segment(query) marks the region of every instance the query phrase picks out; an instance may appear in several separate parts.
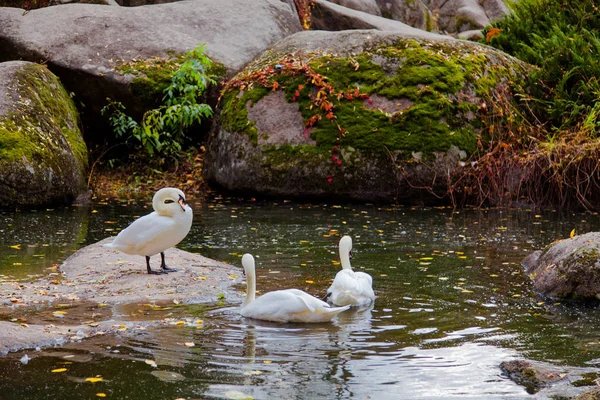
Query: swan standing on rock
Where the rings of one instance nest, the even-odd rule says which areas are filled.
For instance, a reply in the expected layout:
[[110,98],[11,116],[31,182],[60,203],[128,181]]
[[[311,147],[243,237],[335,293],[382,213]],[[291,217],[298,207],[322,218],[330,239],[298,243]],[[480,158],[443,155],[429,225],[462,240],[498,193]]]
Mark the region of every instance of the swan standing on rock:
[[[176,269],[168,268],[165,263],[165,256],[164,251],[176,245],[186,237],[192,225],[193,213],[191,207],[185,203],[185,195],[181,190],[174,188],[162,188],[154,195],[152,204],[155,211],[136,220],[128,227],[120,232],[112,242],[103,246],[118,250],[127,254],[145,256],[148,274],[161,274],[176,271]],[[152,270],[150,266],[150,256],[161,253],[161,271]]]
[[327,293],[326,298],[335,305],[340,306],[350,305],[351,306],[362,306],[370,304],[376,297],[372,288],[372,278],[369,274],[362,272],[354,272],[351,267],[350,261],[352,253],[352,240],[350,236],[344,236],[340,239],[339,246],[340,259],[342,270],[337,273],[335,278]]
[[303,291],[296,289],[279,290],[267,293],[255,299],[256,286],[255,275],[255,262],[253,256],[249,254],[244,254],[242,258],[242,264],[246,275],[247,285],[247,291],[246,298],[240,309],[240,313],[244,317],[277,322],[306,322],[313,323],[329,321],[338,314],[348,309],[350,306],[342,307],[332,307],[327,303]]

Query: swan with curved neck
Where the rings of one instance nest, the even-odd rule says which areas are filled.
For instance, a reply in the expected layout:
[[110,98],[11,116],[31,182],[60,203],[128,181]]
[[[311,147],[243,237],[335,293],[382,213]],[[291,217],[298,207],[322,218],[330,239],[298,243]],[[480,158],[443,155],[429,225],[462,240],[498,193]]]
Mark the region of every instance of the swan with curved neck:
[[326,298],[333,304],[339,306],[362,306],[370,304],[376,297],[372,288],[372,278],[369,274],[362,272],[354,272],[351,267],[350,261],[352,253],[352,240],[350,236],[344,236],[340,239],[339,246],[339,252],[342,269],[337,273],[335,278],[327,293]]
[[[166,266],[164,251],[176,245],[186,237],[192,225],[193,213],[191,207],[186,204],[184,192],[175,188],[162,188],[154,195],[152,204],[154,212],[139,218],[116,236],[112,243],[105,244],[106,247],[121,251],[127,254],[145,256],[148,274],[162,274],[177,270]],[[150,257],[159,253],[161,254],[161,269],[157,271],[150,268]]]
[[348,309],[350,306],[342,307],[332,307],[327,303],[303,291],[296,289],[279,290],[267,293],[257,298],[255,297],[256,287],[255,262],[254,257],[250,254],[244,254],[242,258],[242,264],[246,275],[247,285],[247,292],[245,300],[241,306],[240,313],[244,317],[277,322],[294,322],[313,323],[329,321],[340,313]]

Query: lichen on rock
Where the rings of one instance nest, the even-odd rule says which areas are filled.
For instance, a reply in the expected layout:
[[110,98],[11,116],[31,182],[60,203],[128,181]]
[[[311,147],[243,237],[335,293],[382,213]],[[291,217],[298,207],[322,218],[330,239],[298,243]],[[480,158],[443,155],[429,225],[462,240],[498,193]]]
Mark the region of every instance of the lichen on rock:
[[27,62],[13,61],[0,64],[0,80],[7,89],[4,93],[0,94],[0,206],[27,205],[38,205],[70,201],[82,192],[85,186],[85,177],[88,163],[87,156],[87,148],[79,128],[79,119],[77,111],[72,100],[57,78],[44,66]]

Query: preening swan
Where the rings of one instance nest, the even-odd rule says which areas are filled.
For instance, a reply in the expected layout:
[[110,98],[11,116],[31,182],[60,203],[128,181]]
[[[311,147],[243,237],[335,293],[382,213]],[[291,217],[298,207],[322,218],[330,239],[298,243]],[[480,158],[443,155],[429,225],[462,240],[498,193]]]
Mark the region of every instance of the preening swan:
[[324,322],[329,321],[341,312],[347,310],[350,306],[342,307],[332,307],[327,303],[303,291],[296,289],[279,290],[267,293],[255,299],[256,286],[255,269],[255,262],[253,256],[249,254],[244,254],[242,258],[242,263],[246,275],[247,285],[247,291],[246,298],[241,307],[240,312],[243,317],[279,322]]
[[[153,196],[153,207],[155,211],[136,220],[129,226],[118,234],[112,243],[103,246],[121,251],[127,254],[145,256],[148,274],[161,274],[176,271],[176,269],[166,267],[164,251],[176,245],[185,238],[191,228],[193,215],[191,207],[185,203],[185,195],[181,190],[174,188],[162,188]],[[150,266],[150,256],[161,253],[161,271],[152,270]]]
[[361,306],[370,304],[376,297],[372,288],[372,278],[369,274],[362,272],[354,272],[351,267],[350,260],[352,252],[352,240],[350,236],[344,236],[340,239],[339,246],[339,251],[342,270],[338,272],[332,284],[328,290],[326,298],[335,305],[340,306],[350,305],[351,306]]

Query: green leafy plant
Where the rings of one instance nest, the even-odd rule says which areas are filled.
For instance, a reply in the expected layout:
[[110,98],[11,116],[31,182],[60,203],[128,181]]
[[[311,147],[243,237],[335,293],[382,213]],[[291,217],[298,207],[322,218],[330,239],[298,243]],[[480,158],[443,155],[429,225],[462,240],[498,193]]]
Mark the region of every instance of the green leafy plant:
[[194,124],[212,116],[214,110],[207,104],[198,102],[209,86],[217,83],[214,78],[209,72],[212,66],[212,62],[206,54],[204,44],[186,53],[185,60],[173,75],[170,84],[164,89],[162,103],[159,107],[147,111],[139,123],[126,113],[126,108],[122,103],[108,99],[108,103],[101,111],[103,115],[108,115],[110,126],[118,138],[125,138],[127,142],[134,141],[136,146],[143,148],[150,155],[158,154],[166,156],[176,156],[182,149],[182,144],[186,136],[186,129]]

